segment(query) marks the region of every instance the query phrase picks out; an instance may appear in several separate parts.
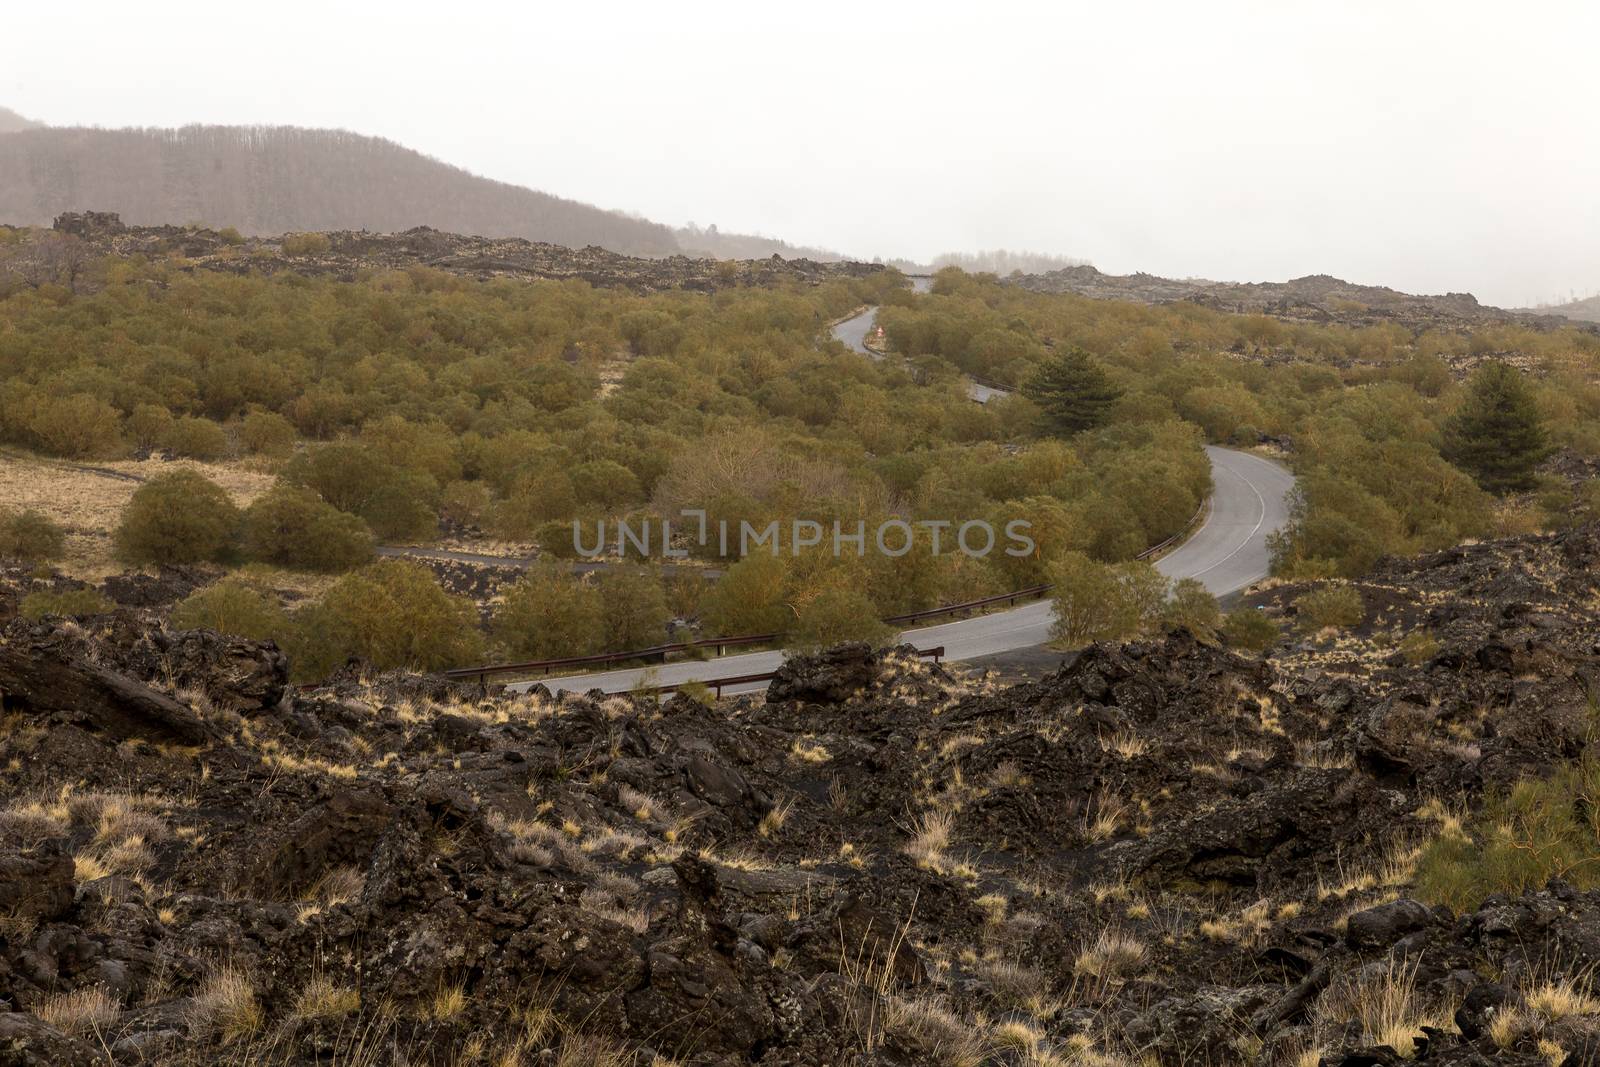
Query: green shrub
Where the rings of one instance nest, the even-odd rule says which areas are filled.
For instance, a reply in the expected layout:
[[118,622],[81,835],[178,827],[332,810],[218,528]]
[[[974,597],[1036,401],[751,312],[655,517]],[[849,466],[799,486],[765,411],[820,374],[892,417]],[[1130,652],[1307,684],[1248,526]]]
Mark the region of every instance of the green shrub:
[[1409,665],[1419,666],[1428,662],[1439,652],[1440,643],[1432,633],[1424,629],[1417,629],[1408,634],[1399,644],[1399,650],[1402,656]]
[[1600,886],[1600,809],[1591,802],[1600,792],[1600,758],[1591,755],[1559,767],[1546,779],[1523,779],[1507,792],[1489,796],[1481,814],[1464,830],[1448,829],[1424,849],[1416,874],[1417,894],[1424,900],[1446,904],[1460,911],[1471,910],[1490,894],[1520,895],[1524,890],[1542,887],[1551,877],[1559,877],[1581,891]]
[[490,509],[491,494],[483,482],[456,480],[445,486],[441,494],[439,513],[442,519],[464,526],[474,526],[481,522]]
[[1134,637],[1158,616],[1165,599],[1165,580],[1147,564],[1110,565],[1097,562],[1080,552],[1067,552],[1050,569],[1055,618],[1051,641],[1061,647],[1076,648],[1098,641],[1124,641]]
[[238,435],[241,446],[251,454],[275,456],[285,455],[292,451],[296,437],[294,426],[279,413],[267,411],[255,411],[246,415],[239,423]]
[[670,615],[661,578],[653,568],[624,567],[606,570],[599,575],[597,585],[601,600],[604,623],[604,644],[607,650],[625,650],[649,647],[663,643],[667,636],[666,627]]
[[1203,641],[1213,641],[1221,623],[1221,613],[1216,599],[1198,579],[1184,578],[1175,583],[1162,612],[1162,625],[1171,628],[1184,628]]
[[[533,538],[543,555],[550,558],[566,560],[578,560],[579,554],[574,539],[573,522],[565,520],[552,520],[539,524],[533,531]],[[517,537],[508,531],[500,529],[501,536]],[[591,524],[587,537],[594,537],[593,528]]]
[[208,629],[257,640],[275,639],[282,641],[289,628],[289,619],[275,598],[237,578],[228,578],[194,592],[174,608],[171,617],[172,626],[181,629]]
[[1359,625],[1366,615],[1360,592],[1356,587],[1348,585],[1323,585],[1298,597],[1294,602],[1297,614],[1297,625],[1304,630],[1316,630],[1328,627],[1347,628]]
[[708,708],[716,706],[716,696],[712,689],[703,683],[691,680],[679,684],[674,690],[675,695],[684,697]]
[[252,560],[297,569],[330,572],[348,570],[373,559],[373,536],[359,517],[338,510],[321,499],[310,489],[279,484],[255,500],[245,511],[242,524],[243,553]]
[[135,445],[144,449],[153,449],[165,445],[171,438],[175,422],[173,415],[167,408],[156,404],[139,404],[126,421],[126,429]]
[[75,459],[105,458],[119,454],[123,448],[119,413],[113,406],[88,393],[61,397],[44,397],[39,399],[32,413],[30,429],[39,446],[46,452]]
[[598,587],[577,577],[563,564],[551,562],[531,566],[523,578],[508,590],[493,616],[493,632],[515,659],[541,659],[584,655],[601,651],[606,637],[606,615]]
[[217,231],[218,237],[224,245],[231,246],[243,245],[245,239],[241,233],[235,227],[229,226]]
[[60,559],[65,547],[65,531],[61,526],[40,513],[30,510],[15,512],[0,510],[0,556],[31,562],[43,562]]
[[380,669],[436,670],[482,662],[484,642],[476,626],[476,611],[471,601],[445,593],[427,567],[411,561],[394,560],[377,562],[340,578],[316,603],[294,614],[290,648],[297,678],[319,678],[353,657]]
[[285,255],[292,256],[300,256],[326,253],[331,247],[330,239],[326,235],[319,233],[302,233],[298,234],[285,235],[282,240],[282,248]]
[[703,600],[702,617],[706,632],[718,636],[738,636],[783,632],[790,626],[795,616],[786,603],[786,560],[764,552],[757,552],[732,565]]
[[433,536],[437,531],[437,516],[432,506],[438,486],[426,475],[394,465],[359,444],[343,442],[324,446],[296,457],[285,472],[285,481],[311,488],[333,507],[362,517],[377,537],[387,540],[409,540]]
[[1263,653],[1281,637],[1279,627],[1264,611],[1248,608],[1240,608],[1227,614],[1221,626],[1221,633],[1228,647]]
[[114,607],[105,597],[91,587],[56,592],[50,591],[36,591],[25,596],[19,606],[19,615],[33,621],[49,616],[75,617],[99,614],[111,611]]
[[175,420],[169,428],[165,443],[169,450],[176,455],[204,461],[217,459],[225,455],[228,449],[228,440],[225,431],[216,423],[208,419],[195,417],[183,417]]
[[1443,455],[1473,476],[1484,490],[1498,494],[1531,488],[1536,484],[1535,468],[1552,450],[1535,395],[1522,371],[1499,359],[1480,364],[1469,378],[1465,399],[1444,426]]
[[545,471],[520,477],[506,497],[493,505],[488,514],[490,528],[496,535],[513,540],[539,538],[545,524],[559,525],[565,531],[564,540],[570,547],[571,535],[570,519],[578,506],[571,479],[562,471]]
[[886,644],[894,635],[894,630],[879,619],[876,605],[864,592],[853,588],[833,587],[825,590],[798,606],[797,616],[789,634],[789,644],[811,648],[827,646],[847,641],[865,641],[875,644]]
[[596,506],[608,512],[642,499],[642,494],[637,477],[627,468],[612,460],[597,460],[575,466],[569,474],[579,504]]
[[124,510],[114,539],[117,558],[132,564],[178,564],[221,559],[232,549],[241,515],[222,488],[197,473],[185,469],[153,478],[135,492]]

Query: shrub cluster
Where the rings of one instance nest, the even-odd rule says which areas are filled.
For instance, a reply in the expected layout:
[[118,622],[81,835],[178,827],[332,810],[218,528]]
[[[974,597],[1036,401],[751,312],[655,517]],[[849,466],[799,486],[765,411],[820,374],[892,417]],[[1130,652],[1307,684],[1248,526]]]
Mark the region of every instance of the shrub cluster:
[[46,562],[60,559],[65,549],[65,531],[61,526],[39,512],[30,510],[16,511],[0,508],[0,557],[30,562]]
[[117,556],[134,566],[232,561],[239,558],[302,570],[346,571],[373,558],[374,537],[360,518],[333,507],[309,489],[280,483],[241,512],[222,487],[194,471],[185,469],[157,476],[136,490],[124,510],[115,538]]

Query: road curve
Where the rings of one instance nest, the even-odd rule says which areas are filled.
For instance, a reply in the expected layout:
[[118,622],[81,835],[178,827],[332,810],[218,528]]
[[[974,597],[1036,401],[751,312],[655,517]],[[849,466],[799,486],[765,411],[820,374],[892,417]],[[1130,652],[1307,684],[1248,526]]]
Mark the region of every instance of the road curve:
[[882,356],[865,346],[864,341],[874,322],[877,311],[877,307],[869,307],[858,314],[837,323],[832,327],[833,337],[844,344],[853,351],[875,361],[881,360]]
[[[1236,592],[1270,573],[1269,536],[1288,522],[1293,477],[1285,468],[1254,454],[1207,445],[1213,476],[1213,490],[1206,518],[1185,542],[1156,563],[1156,568],[1171,579],[1196,578],[1216,597]],[[998,613],[903,631],[899,640],[923,648],[944,645],[947,660],[958,661],[1043,645],[1050,639],[1054,607],[1048,599]],[[773,672],[782,664],[786,653],[776,650],[639,668],[551,678],[543,682],[553,692],[585,692],[597,688],[607,692],[625,692],[641,684],[665,685],[694,680]],[[834,326],[834,337],[871,359],[881,358],[862,344],[876,311],[872,308]],[[723,690],[728,693],[760,690],[764,682]],[[969,386],[996,395],[1005,394],[969,382]],[[523,682],[509,688],[526,689],[535,683]]]
[[[1215,595],[1222,596],[1239,590],[1269,573],[1268,535],[1288,521],[1288,495],[1294,480],[1284,468],[1255,455],[1213,446],[1206,448],[1213,467],[1214,489],[1207,518],[1189,539],[1155,565],[1171,579],[1196,577]],[[944,645],[948,660],[960,661],[1042,645],[1049,640],[1054,611],[1050,601],[1040,601],[1003,612],[904,631],[899,639],[922,648]],[[670,663],[647,669],[630,669],[546,679],[545,684],[554,692],[597,689],[621,693],[641,684],[664,685],[692,680],[774,672],[786,655],[781,650],[726,656],[710,660]],[[727,692],[757,690],[760,683]],[[512,688],[527,688],[533,683],[517,683]]]
[[[864,311],[833,326],[833,336],[852,350],[875,361],[880,361],[883,356],[864,345],[864,340],[874,324],[877,308],[869,307]],[[979,403],[986,403],[998,397],[1009,395],[1007,391],[969,381],[965,384],[969,398]]]

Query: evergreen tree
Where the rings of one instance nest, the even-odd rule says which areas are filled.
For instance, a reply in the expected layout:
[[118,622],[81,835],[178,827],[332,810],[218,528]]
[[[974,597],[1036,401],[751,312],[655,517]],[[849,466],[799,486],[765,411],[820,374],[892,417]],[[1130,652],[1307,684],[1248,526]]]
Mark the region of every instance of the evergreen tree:
[[1111,408],[1122,394],[1090,354],[1073,345],[1043,364],[1024,384],[1023,393],[1039,405],[1053,429],[1068,436],[1103,425],[1107,419]]
[[1505,362],[1495,361],[1482,364],[1468,380],[1468,395],[1460,409],[1445,423],[1443,455],[1452,463],[1473,475],[1483,490],[1501,494],[1534,486],[1534,469],[1551,451],[1533,395],[1520,371]]

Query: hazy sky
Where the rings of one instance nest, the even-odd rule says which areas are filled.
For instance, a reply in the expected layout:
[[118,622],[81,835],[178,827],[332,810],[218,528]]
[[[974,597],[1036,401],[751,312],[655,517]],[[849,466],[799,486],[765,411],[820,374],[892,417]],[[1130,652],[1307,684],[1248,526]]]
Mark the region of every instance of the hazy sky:
[[74,3],[7,6],[0,104],[51,124],[279,123],[339,127],[390,138],[481,174],[679,224],[692,220],[867,255],[927,257],[942,251],[1005,247],[1083,256],[1104,269],[1260,281],[1318,272],[1417,292],[1471,291],[1487,302],[1512,305],[1600,289],[1600,81],[1594,69],[1600,5],[1577,3],[1096,2],[1018,3],[591,3],[244,3]]

